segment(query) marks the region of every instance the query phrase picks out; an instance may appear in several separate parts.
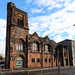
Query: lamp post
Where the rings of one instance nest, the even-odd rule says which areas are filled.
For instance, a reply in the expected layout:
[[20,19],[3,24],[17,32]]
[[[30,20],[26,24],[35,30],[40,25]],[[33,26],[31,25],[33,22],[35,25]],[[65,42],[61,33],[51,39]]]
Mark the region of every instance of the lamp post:
[[74,27],[75,25],[75,24],[73,25]]
[[60,70],[59,63],[59,48],[57,46],[57,52],[58,64],[58,74],[60,74]]

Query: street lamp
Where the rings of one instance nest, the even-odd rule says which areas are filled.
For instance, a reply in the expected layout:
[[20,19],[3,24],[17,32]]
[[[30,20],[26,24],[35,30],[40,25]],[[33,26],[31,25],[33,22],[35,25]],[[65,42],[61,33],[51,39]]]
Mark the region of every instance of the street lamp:
[[57,52],[58,64],[58,74],[60,74],[60,70],[59,63],[59,48],[57,46]]
[[75,24],[73,25],[74,27],[75,25]]

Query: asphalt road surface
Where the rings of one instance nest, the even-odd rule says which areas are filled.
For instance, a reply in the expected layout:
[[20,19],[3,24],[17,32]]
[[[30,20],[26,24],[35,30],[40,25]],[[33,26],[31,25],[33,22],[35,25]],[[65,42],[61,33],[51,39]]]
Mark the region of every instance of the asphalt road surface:
[[75,67],[70,68],[72,67],[68,68],[61,68],[60,70],[60,74],[58,74],[58,69],[48,69],[44,70],[46,69],[41,70],[43,69],[38,70],[40,69],[36,70],[37,69],[30,70],[26,71],[28,70],[23,71],[19,72],[21,71],[15,72],[17,71],[13,72],[8,72],[6,73],[2,72],[4,73],[0,73],[0,75],[75,75]]

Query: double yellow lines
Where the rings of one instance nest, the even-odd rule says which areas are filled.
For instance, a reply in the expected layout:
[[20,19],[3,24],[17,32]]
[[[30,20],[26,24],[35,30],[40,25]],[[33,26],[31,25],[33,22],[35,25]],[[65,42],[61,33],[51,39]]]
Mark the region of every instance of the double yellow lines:
[[[15,70],[11,69],[11,71],[3,72],[0,73],[10,73],[15,72],[19,72],[30,71],[28,72],[33,71],[38,71],[45,70],[49,70],[58,69],[58,67],[51,67],[49,68],[41,68],[35,69],[31,68],[33,69],[21,70]],[[75,68],[75,67],[71,66],[67,66],[65,67],[60,67],[60,69],[67,68]]]

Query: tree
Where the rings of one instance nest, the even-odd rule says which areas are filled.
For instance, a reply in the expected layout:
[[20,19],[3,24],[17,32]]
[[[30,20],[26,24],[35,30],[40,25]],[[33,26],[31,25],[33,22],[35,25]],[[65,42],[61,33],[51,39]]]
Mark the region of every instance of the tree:
[[0,60],[3,60],[3,58],[4,57],[0,56]]

